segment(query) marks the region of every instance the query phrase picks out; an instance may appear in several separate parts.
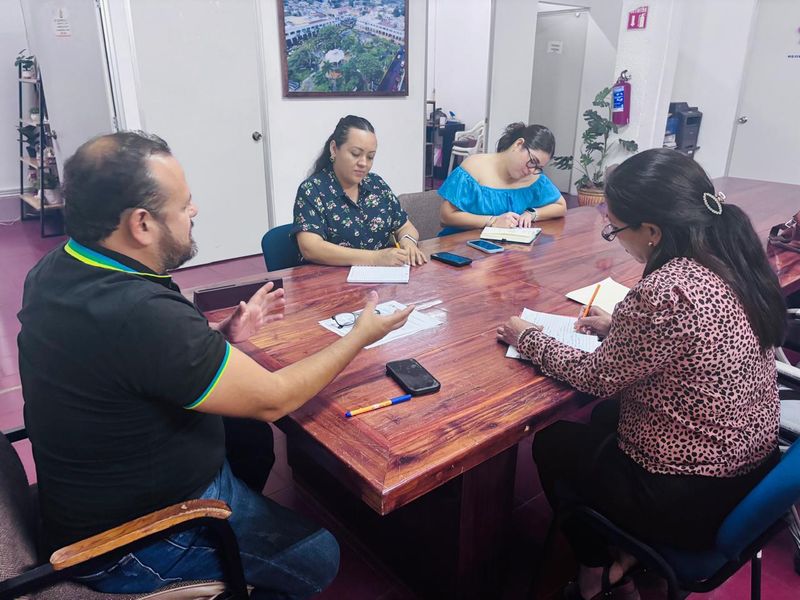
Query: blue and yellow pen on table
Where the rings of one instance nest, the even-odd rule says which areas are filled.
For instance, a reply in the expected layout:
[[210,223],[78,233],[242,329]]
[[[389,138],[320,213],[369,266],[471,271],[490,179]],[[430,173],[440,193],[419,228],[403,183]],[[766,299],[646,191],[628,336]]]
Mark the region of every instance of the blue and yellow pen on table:
[[369,412],[404,402],[409,401],[412,397],[409,393],[395,398],[345,412],[345,417],[349,418],[364,413]]

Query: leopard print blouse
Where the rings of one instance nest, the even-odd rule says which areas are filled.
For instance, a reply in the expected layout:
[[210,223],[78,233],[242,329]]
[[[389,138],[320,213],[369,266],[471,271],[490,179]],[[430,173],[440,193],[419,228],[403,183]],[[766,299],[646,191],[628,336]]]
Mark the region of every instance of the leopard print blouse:
[[598,349],[590,354],[565,345],[533,328],[519,335],[518,351],[538,365],[543,373],[564,381],[581,391],[604,398],[620,395],[619,448],[649,472],[663,474],[687,474],[724,477],[742,475],[755,467],[776,447],[780,412],[773,350],[762,351],[741,304],[730,287],[719,276],[689,258],[675,258],[640,281],[615,308],[609,333]]

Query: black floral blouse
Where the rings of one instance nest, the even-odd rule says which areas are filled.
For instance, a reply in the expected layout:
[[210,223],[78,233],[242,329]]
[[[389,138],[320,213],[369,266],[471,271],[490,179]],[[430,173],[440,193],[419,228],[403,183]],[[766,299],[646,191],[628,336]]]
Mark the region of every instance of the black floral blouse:
[[373,173],[368,173],[359,185],[358,203],[354,203],[345,193],[332,169],[327,168],[309,177],[299,186],[295,201],[293,234],[300,232],[311,232],[319,235],[328,242],[357,249],[378,250],[391,246],[394,241],[389,237],[407,222],[408,216],[401,207],[396,196],[381,177]]

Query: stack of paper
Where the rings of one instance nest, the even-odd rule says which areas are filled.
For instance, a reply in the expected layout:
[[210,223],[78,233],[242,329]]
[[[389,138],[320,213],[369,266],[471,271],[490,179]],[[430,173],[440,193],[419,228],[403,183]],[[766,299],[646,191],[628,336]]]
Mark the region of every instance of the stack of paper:
[[408,283],[410,274],[410,265],[396,266],[363,266],[357,265],[351,267],[347,280],[348,283]]
[[[543,332],[563,343],[578,349],[588,352],[593,351],[601,344],[596,336],[578,333],[574,330],[575,318],[538,312],[525,308],[520,318],[543,327]],[[512,358],[522,358],[515,347],[509,346],[506,356]]]
[[[607,278],[599,282],[600,288],[593,302],[593,306],[597,306],[611,314],[616,304],[625,298],[630,289],[610,278]],[[593,284],[586,287],[566,293],[566,297],[585,305],[589,302],[595,288],[599,284]]]
[[541,228],[509,228],[485,227],[482,231],[480,238],[482,239],[511,242],[524,243],[528,244],[533,242],[541,231]]
[[[439,326],[441,323],[438,319],[415,310],[410,314],[406,323],[400,328],[390,332],[383,338],[365,348],[370,348],[381,345],[396,339],[415,334],[421,331]],[[339,327],[332,318],[318,322],[322,327],[342,337],[351,331],[352,326]],[[381,314],[386,315],[392,314],[407,307],[405,305],[396,301],[389,301],[377,305],[377,309]],[[355,313],[357,317],[361,311]]]

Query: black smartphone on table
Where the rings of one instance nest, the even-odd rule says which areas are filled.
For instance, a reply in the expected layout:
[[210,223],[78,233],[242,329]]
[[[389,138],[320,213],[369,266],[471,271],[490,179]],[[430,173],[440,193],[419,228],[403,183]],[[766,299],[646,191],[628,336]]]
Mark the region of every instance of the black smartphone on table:
[[473,259],[448,252],[431,253],[431,258],[449,265],[460,267],[468,265],[472,262]]
[[440,387],[440,382],[433,377],[416,359],[405,359],[403,360],[393,361],[386,363],[386,372],[390,376],[409,394],[415,396],[429,394],[439,391]]

